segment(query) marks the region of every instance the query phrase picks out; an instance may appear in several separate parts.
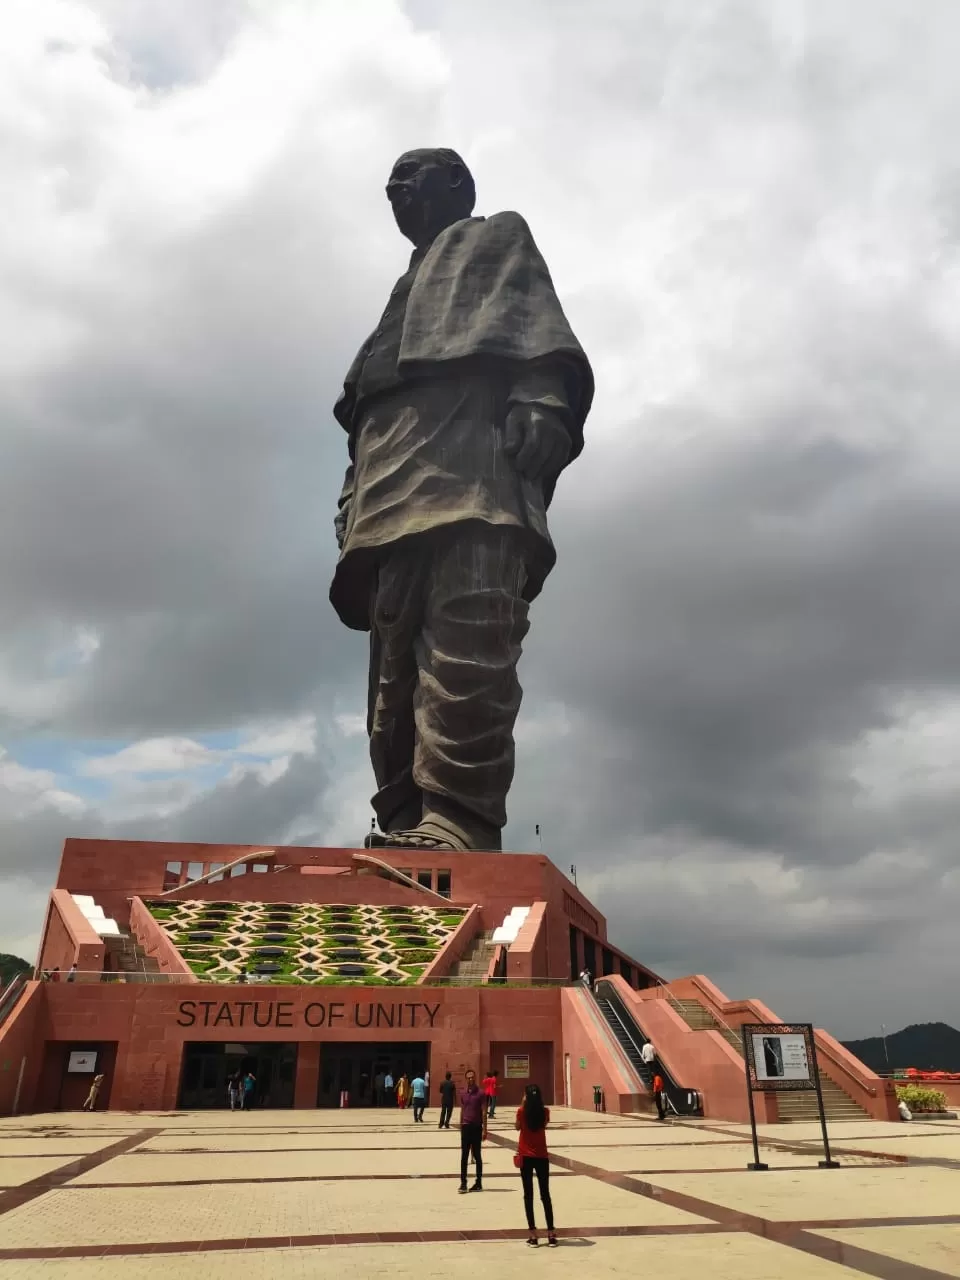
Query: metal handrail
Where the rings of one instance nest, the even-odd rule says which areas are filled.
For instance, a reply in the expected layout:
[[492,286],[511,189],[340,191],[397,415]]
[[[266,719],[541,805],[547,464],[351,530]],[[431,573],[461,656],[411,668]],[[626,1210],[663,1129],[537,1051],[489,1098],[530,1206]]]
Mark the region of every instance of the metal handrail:
[[3,1025],[18,1003],[30,978],[26,972],[17,973],[0,995],[0,1026]]

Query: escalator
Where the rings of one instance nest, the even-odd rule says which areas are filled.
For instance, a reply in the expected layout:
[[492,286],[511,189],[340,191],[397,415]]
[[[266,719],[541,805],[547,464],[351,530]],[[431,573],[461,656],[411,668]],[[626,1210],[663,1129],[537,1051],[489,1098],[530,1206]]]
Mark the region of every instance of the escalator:
[[668,1110],[677,1115],[702,1115],[702,1103],[698,1092],[677,1082],[658,1056],[655,1069],[643,1062],[641,1049],[647,1038],[632,1012],[628,1010],[613,986],[600,980],[596,983],[594,995],[599,1011],[648,1092],[652,1094],[653,1076],[657,1068],[664,1082],[664,1093]]

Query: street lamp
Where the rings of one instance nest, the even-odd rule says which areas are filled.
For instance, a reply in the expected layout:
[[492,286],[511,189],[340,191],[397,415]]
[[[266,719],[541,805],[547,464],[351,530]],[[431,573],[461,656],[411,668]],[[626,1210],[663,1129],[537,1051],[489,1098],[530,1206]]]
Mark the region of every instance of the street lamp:
[[890,1063],[888,1049],[885,1024],[881,1024],[882,1038],[887,1070],[890,1071]]

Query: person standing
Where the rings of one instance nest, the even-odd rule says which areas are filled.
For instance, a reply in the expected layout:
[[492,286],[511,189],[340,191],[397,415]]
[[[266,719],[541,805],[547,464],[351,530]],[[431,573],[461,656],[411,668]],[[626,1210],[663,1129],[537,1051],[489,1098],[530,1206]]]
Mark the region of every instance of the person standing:
[[252,1108],[256,1085],[256,1079],[251,1071],[247,1071],[244,1075],[242,1081],[242,1109],[249,1112]]
[[654,1075],[652,1084],[654,1100],[656,1105],[659,1121],[665,1120],[664,1089],[664,1082],[662,1076],[658,1073]]
[[649,1067],[653,1067],[656,1057],[655,1051],[654,1047],[650,1041],[646,1041],[642,1047],[641,1053],[643,1064]]
[[427,1100],[427,1088],[426,1081],[423,1075],[418,1073],[410,1083],[414,1122],[423,1122],[423,1116]]
[[407,1106],[409,1100],[410,1084],[405,1072],[403,1073],[398,1081],[396,1089],[396,1099],[398,1107],[402,1110]]
[[[482,1192],[482,1142],[487,1138],[486,1110],[487,1104],[486,1096],[477,1085],[476,1073],[470,1069],[465,1076],[465,1089],[460,1092],[461,1168],[460,1193]],[[476,1165],[476,1181],[468,1189],[467,1180],[468,1161],[471,1157]]]
[[66,978],[66,982],[71,983],[75,982],[78,968],[77,964],[73,962],[68,972]]
[[525,1213],[530,1234],[527,1242],[530,1247],[538,1247],[533,1202],[533,1181],[536,1176],[540,1198],[543,1206],[548,1234],[548,1244],[554,1248],[558,1243],[554,1227],[553,1209],[549,1186],[549,1157],[546,1144],[545,1130],[550,1121],[550,1110],[544,1105],[539,1085],[529,1083],[526,1087],[523,1103],[517,1111],[515,1126],[519,1134],[517,1155],[519,1159]]
[[394,1101],[394,1079],[391,1072],[388,1070],[385,1075],[384,1080],[384,1105],[391,1106]]
[[384,1097],[385,1073],[381,1070],[374,1076],[374,1105],[381,1108],[384,1104]]
[[105,1077],[103,1073],[99,1073],[94,1076],[87,1098],[81,1108],[86,1111],[91,1111],[95,1110],[97,1099]]
[[59,982],[61,979],[61,971],[59,966],[55,966],[53,970],[51,971],[49,979],[52,982]]
[[232,1112],[240,1108],[241,1102],[241,1077],[239,1071],[233,1073],[228,1077],[227,1084],[229,1107]]
[[484,1079],[482,1085],[483,1091],[487,1099],[487,1113],[488,1119],[492,1119],[495,1115],[496,1111],[498,1087],[499,1083],[497,1070],[491,1070]]
[[438,1128],[449,1129],[456,1095],[456,1087],[453,1081],[451,1072],[447,1071],[444,1078],[439,1087],[441,1104]]

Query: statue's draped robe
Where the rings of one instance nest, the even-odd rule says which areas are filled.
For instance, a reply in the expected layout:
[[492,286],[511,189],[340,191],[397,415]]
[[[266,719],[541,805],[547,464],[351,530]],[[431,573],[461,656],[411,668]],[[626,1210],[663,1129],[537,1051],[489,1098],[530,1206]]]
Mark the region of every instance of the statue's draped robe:
[[527,625],[528,602],[537,595],[556,558],[545,519],[556,477],[531,482],[522,476],[505,450],[505,419],[512,404],[538,405],[557,414],[570,438],[569,462],[580,453],[594,385],[590,366],[562,311],[547,268],[524,221],[516,212],[455,222],[424,251],[417,250],[395,287],[377,328],[364,344],[349,371],[334,413],[349,437],[350,460],[337,519],[343,547],[331,588],[331,601],[347,626],[371,632],[368,728],[378,792],[373,801],[383,831],[395,831],[427,819],[440,821],[467,847],[497,848],[514,767],[513,727],[522,695],[515,671]]
[[381,549],[400,540],[469,519],[523,530],[528,543],[526,599],[535,598],[556,558],[545,520],[556,478],[531,483],[518,473],[504,450],[504,420],[511,403],[539,404],[561,415],[571,440],[568,464],[583,450],[583,425],[594,394],[590,365],[563,312],[546,265],[522,216],[508,211],[489,218],[468,218],[445,229],[424,254],[414,252],[409,270],[399,279],[377,330],[365,341],[350,369],[334,413],[349,436],[350,464],[340,500],[346,535],[331,590],[332,603],[347,626],[368,630],[371,583]]

